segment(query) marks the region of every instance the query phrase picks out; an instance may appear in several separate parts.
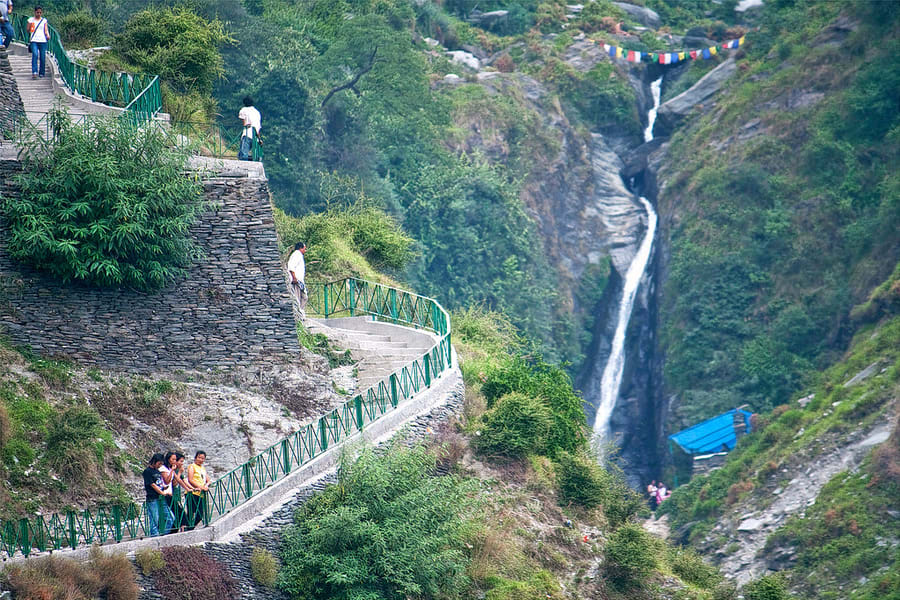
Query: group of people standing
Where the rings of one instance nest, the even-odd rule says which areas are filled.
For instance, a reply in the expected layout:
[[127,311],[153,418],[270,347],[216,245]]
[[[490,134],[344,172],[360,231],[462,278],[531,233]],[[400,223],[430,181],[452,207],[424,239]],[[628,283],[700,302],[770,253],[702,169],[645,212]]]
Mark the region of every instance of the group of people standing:
[[[207,454],[203,451],[199,451],[195,454],[194,461],[185,468],[185,454],[171,450],[165,455],[158,453],[152,456],[147,467],[142,473],[146,495],[146,515],[149,520],[149,536],[153,537],[164,534],[194,529],[208,515],[208,493],[210,480],[204,464]],[[176,487],[183,490],[184,504],[174,494]]]
[[649,499],[649,503],[652,511],[660,505],[660,504],[671,496],[671,492],[667,489],[666,485],[662,482],[657,483],[654,479],[647,487],[647,491]]

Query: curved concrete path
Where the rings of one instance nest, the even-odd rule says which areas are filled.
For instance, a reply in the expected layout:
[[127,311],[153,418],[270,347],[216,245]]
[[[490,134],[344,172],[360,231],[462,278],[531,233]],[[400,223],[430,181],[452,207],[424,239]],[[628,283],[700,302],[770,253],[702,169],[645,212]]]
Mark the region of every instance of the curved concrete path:
[[[399,403],[397,407],[366,427],[297,469],[213,522],[210,526],[192,531],[151,538],[145,538],[101,545],[106,550],[129,553],[145,548],[159,548],[180,545],[192,545],[210,542],[237,542],[240,536],[260,526],[266,518],[291,501],[302,488],[334,471],[342,453],[363,443],[377,445],[389,440],[407,424],[448,402],[455,393],[461,393],[463,382],[456,355],[453,351],[453,367],[434,379],[431,386]],[[367,317],[354,317],[323,320],[311,319],[309,325],[310,331],[326,334],[339,345],[347,347],[360,361],[360,383],[383,377],[378,375],[390,368],[384,376],[401,368],[420,356],[437,342],[438,336],[426,331],[374,321]],[[91,548],[82,547],[74,550],[57,550],[51,554],[86,561]],[[33,553],[28,559],[20,554],[0,562],[0,566],[19,563],[48,553]]]

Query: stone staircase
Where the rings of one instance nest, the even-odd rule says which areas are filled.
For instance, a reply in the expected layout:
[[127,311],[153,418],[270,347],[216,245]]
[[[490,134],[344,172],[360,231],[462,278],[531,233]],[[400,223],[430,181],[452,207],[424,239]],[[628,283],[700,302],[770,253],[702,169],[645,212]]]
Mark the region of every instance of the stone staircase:
[[439,339],[425,330],[413,330],[408,328],[375,321],[368,317],[345,317],[328,319],[308,319],[306,325],[311,333],[321,333],[326,335],[337,345],[349,350],[356,363],[357,375],[356,390],[347,390],[352,393],[363,391],[378,384],[383,379],[422,356],[432,348]]

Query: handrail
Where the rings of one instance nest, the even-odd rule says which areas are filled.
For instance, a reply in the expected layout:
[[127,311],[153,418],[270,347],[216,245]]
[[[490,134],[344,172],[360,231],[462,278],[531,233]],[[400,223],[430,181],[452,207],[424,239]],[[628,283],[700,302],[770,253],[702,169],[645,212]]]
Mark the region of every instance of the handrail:
[[[352,316],[365,315],[379,321],[402,324],[431,331],[439,337],[435,345],[421,356],[317,420],[271,446],[213,482],[199,512],[187,517],[188,525],[197,517],[207,525],[305,464],[364,429],[416,393],[431,386],[440,375],[452,367],[451,330],[449,315],[437,301],[395,288],[355,278],[310,285],[308,312],[328,318],[345,314]],[[35,550],[73,548],[99,543],[144,537],[150,533],[149,513],[144,505],[132,503],[127,505],[113,505],[93,509],[71,510],[62,514],[40,515],[13,521],[0,521],[0,551],[12,556],[17,550],[27,556]]]
[[[52,26],[48,24],[51,35],[48,46],[49,53],[55,57],[62,80],[71,91],[89,97],[93,101],[111,106],[124,107],[130,118],[139,124],[153,119],[162,108],[162,98],[158,76],[146,74],[115,73],[89,68],[71,61],[62,44],[59,32]],[[27,45],[29,38],[27,30],[27,18],[23,15],[13,15],[12,22],[16,40]]]
[[[143,121],[133,116],[136,112],[125,113],[128,123],[135,127],[152,127],[162,133],[168,146],[191,151],[201,156],[224,158],[236,158],[239,150],[243,127],[237,126],[230,131],[217,123],[199,122],[163,121],[154,119]],[[0,139],[19,139],[21,131],[33,131],[47,139],[54,137],[55,132],[48,113],[29,111],[16,111],[0,119]],[[77,126],[89,128],[96,119],[109,118],[105,115],[89,114],[69,114],[70,120]],[[260,162],[263,158],[262,147],[258,142],[258,136],[254,136],[252,147],[252,159]],[[30,115],[32,119],[26,118]]]

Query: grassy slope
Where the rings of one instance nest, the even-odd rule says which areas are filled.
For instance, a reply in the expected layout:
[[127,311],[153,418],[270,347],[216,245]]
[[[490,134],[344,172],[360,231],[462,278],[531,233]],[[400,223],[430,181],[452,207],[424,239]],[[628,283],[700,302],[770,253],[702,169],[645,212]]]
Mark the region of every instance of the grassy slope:
[[[669,156],[674,158],[664,175],[669,185],[658,198],[662,211],[678,215],[670,232],[672,259],[661,312],[667,386],[680,397],[674,429],[746,402],[755,410],[767,410],[784,402],[815,379],[815,373],[840,358],[861,321],[851,319],[850,308],[859,303],[894,270],[900,255],[900,244],[895,225],[900,216],[897,189],[898,110],[887,100],[900,94],[900,65],[893,57],[897,37],[898,11],[873,14],[853,3],[841,17],[839,3],[773,4],[760,31],[748,34],[749,47],[739,55],[739,73],[708,114],[673,136]],[[843,26],[830,27],[840,16]]]

